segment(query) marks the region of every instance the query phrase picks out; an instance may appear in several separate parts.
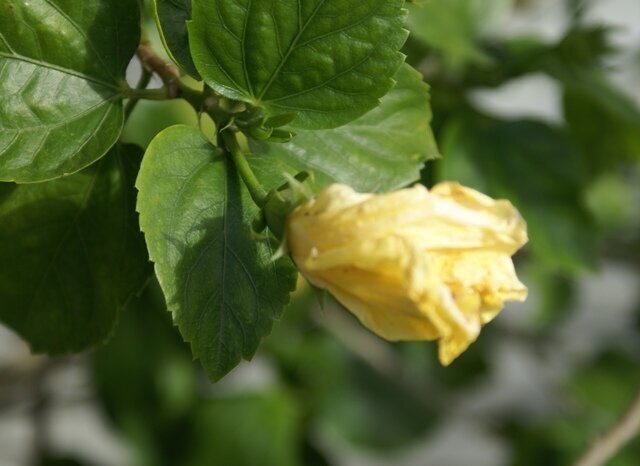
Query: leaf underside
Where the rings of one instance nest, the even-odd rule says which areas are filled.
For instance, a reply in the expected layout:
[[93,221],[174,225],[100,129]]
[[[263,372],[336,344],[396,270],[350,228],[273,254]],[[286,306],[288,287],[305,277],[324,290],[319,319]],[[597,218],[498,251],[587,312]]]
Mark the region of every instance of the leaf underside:
[[153,0],[153,4],[154,14],[159,33],[166,50],[173,60],[177,64],[187,73],[196,79],[201,79],[196,69],[192,59],[189,44],[189,40],[186,23],[191,17],[192,4],[191,0]]
[[134,146],[117,146],[97,164],[74,175],[46,183],[17,185],[12,183],[0,183],[0,295],[2,299],[0,319],[28,341],[33,351],[54,354],[80,350],[103,341],[111,332],[119,312],[133,293],[140,290],[151,272],[142,235],[138,225],[133,186],[142,151]]

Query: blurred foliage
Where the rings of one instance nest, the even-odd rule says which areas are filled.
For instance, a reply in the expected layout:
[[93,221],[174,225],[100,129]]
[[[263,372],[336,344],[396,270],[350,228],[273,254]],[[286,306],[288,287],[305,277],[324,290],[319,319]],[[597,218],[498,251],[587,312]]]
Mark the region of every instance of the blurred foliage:
[[[505,427],[505,433],[512,441],[515,448],[514,466],[532,466],[542,464],[570,464],[584,449],[587,444],[616,421],[621,416],[640,384],[640,371],[637,370],[639,361],[620,354],[610,353],[602,355],[588,367],[578,371],[567,385],[565,389],[572,403],[543,424],[531,425],[513,424]],[[640,453],[640,442],[635,441],[622,450],[607,466],[636,466]]]
[[[531,291],[531,312],[523,342],[539,350],[554,329],[574,313],[579,278],[598,269],[607,258],[622,259],[636,268],[640,263],[640,215],[638,210],[640,169],[640,108],[611,80],[607,64],[616,53],[606,26],[581,23],[582,15],[569,11],[574,19],[561,39],[552,43],[533,37],[502,37],[496,33],[507,15],[528,3],[503,0],[422,0],[409,4],[411,37],[404,50],[410,63],[422,71],[431,88],[435,133],[443,159],[427,165],[422,178],[428,184],[444,178],[457,180],[513,202],[528,221],[531,243],[517,264]],[[454,409],[456,397],[468,397],[492,375],[497,341],[513,330],[499,318],[460,359],[448,368],[439,367],[432,344],[387,344],[376,339],[359,354],[339,336],[341,331],[354,332],[354,342],[362,341],[346,316],[345,328],[328,330],[317,324],[328,320],[328,311],[319,310],[314,294],[301,290],[258,354],[257,359],[219,385],[210,385],[173,327],[157,285],[153,284],[122,313],[120,325],[111,342],[95,353],[92,362],[98,394],[114,425],[125,437],[138,465],[310,465],[339,464],[345,450],[395,451],[428,437]],[[590,362],[562,375],[559,410],[532,418],[511,415],[490,419],[492,432],[507,442],[513,465],[569,465],[595,436],[618,418],[640,384],[640,356],[612,347]],[[468,98],[473,90],[499,87],[533,73],[547,75],[561,90],[562,121],[558,123],[526,118],[514,120],[491,114]],[[144,146],[160,128],[181,121],[193,122],[194,113],[180,104],[141,103],[127,125],[126,138]],[[635,440],[616,457],[611,466],[639,465],[640,441]],[[258,384],[241,381],[244,370],[267,373]],[[567,8],[583,7],[584,2],[566,2]],[[640,303],[637,307],[637,335],[640,331]]]

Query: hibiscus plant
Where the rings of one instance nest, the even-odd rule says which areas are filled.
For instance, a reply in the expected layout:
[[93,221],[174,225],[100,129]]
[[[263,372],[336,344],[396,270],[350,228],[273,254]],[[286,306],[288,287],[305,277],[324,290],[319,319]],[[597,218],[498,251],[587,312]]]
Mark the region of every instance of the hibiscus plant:
[[[446,382],[467,381],[485,367],[481,328],[498,315],[508,301],[521,302],[538,290],[532,306],[561,308],[570,301],[572,279],[597,266],[610,224],[625,225],[626,217],[611,207],[610,177],[638,160],[640,111],[602,72],[602,63],[611,53],[606,29],[582,24],[579,13],[559,40],[483,38],[482,25],[498,5],[516,2],[365,0],[0,0],[0,321],[27,342],[32,352],[58,356],[96,348],[97,384],[113,396],[116,377],[161,385],[156,406],[171,405],[176,420],[192,408],[189,388],[169,381],[197,379],[156,375],[171,370],[191,374],[196,370],[181,351],[198,360],[209,382],[217,382],[263,347],[294,393],[308,393],[325,386],[324,369],[335,381],[345,377],[344,361],[316,330],[331,333],[387,379],[400,378],[385,341],[413,341],[429,354],[429,371]],[[543,74],[562,89],[562,122],[503,118],[476,105],[472,89],[491,88],[532,73]],[[305,398],[304,422],[317,414],[326,400],[320,394]],[[430,417],[431,401],[448,399],[437,389],[420,410],[421,420]],[[337,320],[362,331],[353,339],[331,323]],[[512,255],[519,252],[526,273],[516,275]],[[539,311],[541,329],[558,315]],[[401,389],[424,401],[411,382]],[[161,424],[153,408],[142,416]],[[615,177],[615,189],[632,189]],[[403,424],[399,437],[414,431]]]

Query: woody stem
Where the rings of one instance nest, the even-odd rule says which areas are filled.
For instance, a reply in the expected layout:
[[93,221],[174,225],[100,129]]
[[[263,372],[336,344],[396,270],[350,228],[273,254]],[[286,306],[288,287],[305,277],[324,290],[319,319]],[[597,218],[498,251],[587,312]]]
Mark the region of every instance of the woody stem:
[[606,432],[592,442],[589,447],[579,460],[573,466],[601,466],[605,464],[628,442],[634,437],[640,433],[640,390],[631,404],[623,416]]

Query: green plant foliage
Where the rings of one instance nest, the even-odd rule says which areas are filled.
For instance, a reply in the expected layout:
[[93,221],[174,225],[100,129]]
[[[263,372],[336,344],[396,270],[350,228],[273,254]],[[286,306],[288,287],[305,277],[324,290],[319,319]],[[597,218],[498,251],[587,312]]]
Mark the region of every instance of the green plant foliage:
[[69,177],[47,183],[20,185],[0,182],[0,294],[2,301],[0,320],[15,330],[29,342],[33,351],[54,354],[81,350],[105,340],[111,333],[119,312],[132,294],[140,290],[151,273],[142,236],[138,227],[133,186],[141,154],[140,150],[133,146],[115,147],[109,155],[93,166]]
[[166,51],[177,64],[191,76],[197,79],[201,79],[192,61],[189,45],[189,40],[186,23],[191,17],[192,0],[152,0],[154,15],[158,29]]
[[[298,291],[282,320],[265,343],[270,355],[275,358],[284,379],[302,393],[300,397],[309,416],[318,420],[319,426],[332,426],[341,437],[356,445],[380,450],[398,448],[409,444],[414,441],[438,420],[433,408],[441,403],[441,398],[420,387],[421,379],[407,374],[406,380],[390,378],[373,370],[352,354],[344,343],[335,338],[334,333],[325,331],[321,328],[308,328],[305,324],[311,313],[325,320],[325,311],[318,308],[317,299],[308,287]],[[362,335],[352,334],[353,340],[358,340]],[[415,391],[407,389],[411,385],[417,387]],[[360,329],[353,318],[356,331]],[[348,312],[341,309],[330,312]],[[327,307],[335,304],[327,302]],[[435,363],[435,353],[431,359]],[[370,348],[372,355],[376,351]],[[424,360],[421,369],[425,368]]]
[[585,185],[585,173],[578,153],[571,141],[562,133],[545,124],[531,121],[494,121],[486,118],[462,123],[454,123],[447,131],[443,146],[444,158],[441,177],[445,179],[455,179],[495,197],[508,199],[516,205],[527,222],[531,249],[551,270],[560,270],[572,273],[594,267],[598,251],[599,234],[587,210],[581,195]]
[[587,89],[575,89],[569,88],[565,93],[563,102],[565,118],[574,138],[585,155],[585,160],[591,173],[596,175],[602,171],[616,166],[621,162],[627,162],[640,159],[640,109],[630,101],[609,83],[598,80],[596,85],[587,86]]
[[393,84],[392,77],[404,58],[398,51],[405,40],[403,0],[362,0],[355,3],[349,0],[278,0],[201,0],[193,4],[193,19],[188,26],[193,58],[197,68],[207,84],[224,96],[266,108],[271,114],[298,112],[299,116],[292,124],[297,127],[311,129],[336,127],[355,119],[378,104],[378,99],[387,93]]
[[92,373],[102,406],[112,422],[127,438],[131,446],[135,464],[160,466],[181,464],[195,446],[189,440],[193,434],[187,422],[197,404],[199,371],[193,362],[188,348],[174,329],[157,281],[152,280],[141,295],[131,300],[119,320],[117,331],[107,344],[97,349],[92,360]]
[[[57,355],[98,346],[82,357],[64,358],[5,358],[5,331],[0,331],[0,425],[16,399],[34,423],[34,443],[23,448],[33,464],[107,464],[117,459],[61,446],[57,434],[41,441],[40,433],[58,428],[59,407],[98,406],[125,456],[118,462],[143,466],[327,466],[331,464],[496,464],[562,466],[575,463],[588,445],[620,419],[640,385],[640,307],[635,287],[640,259],[640,106],[625,90],[625,78],[637,72],[637,45],[624,46],[623,29],[594,21],[607,7],[579,0],[560,0],[553,21],[566,21],[566,32],[559,39],[512,35],[541,12],[533,1],[501,0],[0,0],[0,321],[37,351]],[[436,343],[383,341],[326,293],[306,284],[287,255],[287,225],[291,210],[331,183],[344,183],[361,192],[389,192],[419,182],[429,187],[446,178],[514,203],[528,225],[529,242],[514,259],[517,275],[530,291],[527,303],[507,304],[464,354],[447,367],[440,366]],[[553,82],[564,115],[553,122],[506,116],[477,95],[499,87],[498,92],[526,86],[529,77]],[[632,440],[608,462],[613,466],[638,466],[640,442]],[[67,389],[68,376],[90,365],[90,391]],[[477,303],[452,284],[453,299],[466,309]],[[513,113],[530,112],[526,99],[513,99]],[[57,399],[59,382],[64,381],[64,400]],[[144,70],[134,88],[132,76]]]
[[203,402],[198,408],[194,423],[196,436],[195,443],[200,446],[199,452],[187,465],[194,466],[211,464],[247,466],[259,465],[270,466],[299,466],[300,423],[301,419],[294,399],[285,393],[274,390],[258,394],[221,397]]
[[279,317],[295,284],[296,273],[289,259],[272,260],[278,245],[270,240],[256,241],[251,232],[251,223],[259,212],[228,160],[195,127],[175,126],[159,133],[147,149],[137,182],[139,192],[138,209],[150,256],[156,265],[156,273],[166,297],[168,307],[185,340],[191,343],[194,356],[199,357],[210,378],[216,381],[239,363],[241,358],[250,359],[255,352],[262,337],[270,332],[273,319]]
[[438,421],[432,406],[428,406],[407,391],[397,382],[374,371],[369,367],[357,361],[349,361],[349,377],[346,383],[333,393],[333,397],[324,406],[319,416],[327,423],[335,426],[339,431],[340,435],[354,444],[376,450],[381,450],[397,448],[416,440]]
[[[638,369],[638,360],[622,354],[610,353],[601,355],[588,367],[580,370],[568,383],[567,391],[573,402],[570,409],[557,413],[544,425],[539,424],[528,428],[509,426],[509,432],[514,448],[513,464],[520,466],[536,466],[542,463],[561,466],[567,464],[571,464],[591,441],[599,436],[620,417],[631,400],[640,380]],[[606,466],[633,466],[637,461],[640,450],[640,443],[633,440],[608,462]]]
[[430,0],[410,5],[408,23],[413,38],[423,42],[439,52],[441,58],[451,70],[458,71],[469,63],[487,63],[488,55],[481,48],[480,40],[483,32],[492,16],[509,7],[513,0],[494,0],[490,2],[479,0]]
[[28,2],[12,0],[0,0],[0,180],[22,182],[44,181],[76,172],[102,157],[118,139],[124,122],[121,102],[125,69],[139,42],[139,12],[136,0],[83,0],[81,9],[77,3],[60,0]]
[[314,176],[310,184],[317,190],[333,182],[340,182],[349,184],[358,190],[380,192],[400,188],[418,180],[424,161],[440,157],[429,125],[431,118],[428,89],[418,73],[407,65],[403,65],[395,76],[397,84],[382,100],[380,106],[355,121],[336,129],[300,133],[291,142],[283,144],[252,141],[252,149],[257,156],[250,159],[257,172],[270,171],[286,172],[293,175],[299,171],[309,171]]
[[194,126],[198,125],[198,119],[193,107],[183,100],[170,100],[168,101],[143,101],[139,102],[134,111],[130,116],[121,136],[121,140],[127,143],[137,144],[141,147],[146,148],[155,136],[157,134],[164,129],[177,124],[185,124]]

